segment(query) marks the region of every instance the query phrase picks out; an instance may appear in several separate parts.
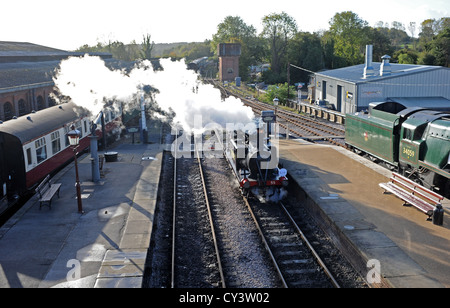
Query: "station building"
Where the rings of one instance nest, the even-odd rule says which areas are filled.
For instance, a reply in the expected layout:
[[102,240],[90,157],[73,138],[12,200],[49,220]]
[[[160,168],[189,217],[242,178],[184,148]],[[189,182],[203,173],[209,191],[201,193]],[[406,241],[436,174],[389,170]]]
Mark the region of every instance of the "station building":
[[366,50],[366,59],[364,64],[315,73],[313,85],[316,99],[328,101],[339,111],[345,113],[351,113],[368,109],[370,102],[393,101],[401,103],[408,107],[416,106],[437,108],[441,110],[450,110],[450,68],[437,66],[402,64],[390,63],[390,57],[386,55],[382,57],[381,62],[372,62],[372,45],[367,45]]
[[[0,121],[4,121],[30,113],[34,111],[42,110],[55,104],[51,94],[54,92],[54,85],[53,78],[61,60],[74,56],[82,56],[86,53],[70,52],[25,42],[10,42],[0,41]],[[108,53],[95,53],[103,59],[111,59],[112,55]]]

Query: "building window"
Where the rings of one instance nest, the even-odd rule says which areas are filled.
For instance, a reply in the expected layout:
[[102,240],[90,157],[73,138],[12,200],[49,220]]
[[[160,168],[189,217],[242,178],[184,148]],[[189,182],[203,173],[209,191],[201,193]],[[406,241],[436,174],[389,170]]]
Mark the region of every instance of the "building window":
[[37,98],[37,106],[38,110],[42,110],[45,109],[45,104],[44,99],[43,97],[39,95]]
[[56,106],[57,102],[56,104],[56,101],[52,95],[51,93],[48,97],[48,105],[49,107]]
[[10,102],[6,102],[3,107],[4,111],[4,115],[5,121],[8,120],[12,119],[13,115],[13,111],[12,104]]
[[20,99],[18,103],[19,115],[19,116],[23,116],[23,115],[27,114],[26,105],[25,101],[22,99]]
[[60,151],[61,151],[60,133],[61,132],[57,131],[51,134],[52,146],[52,154],[54,155]]
[[36,141],[35,142],[36,154],[37,158],[37,162],[38,164],[47,159],[46,142],[45,137],[41,138]]

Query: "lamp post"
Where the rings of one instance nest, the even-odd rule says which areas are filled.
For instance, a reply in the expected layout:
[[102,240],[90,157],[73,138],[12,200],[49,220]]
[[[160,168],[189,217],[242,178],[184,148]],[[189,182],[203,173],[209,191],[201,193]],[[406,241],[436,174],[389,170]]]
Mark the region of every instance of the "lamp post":
[[79,145],[80,135],[80,131],[76,130],[75,126],[73,124],[70,129],[72,130],[67,133],[67,134],[69,141],[70,146],[73,146],[74,157],[76,174],[76,189],[77,193],[78,209],[79,214],[83,214],[81,195],[81,188],[79,178],[78,166],[77,161],[77,150]]
[[279,101],[278,97],[276,97],[273,99],[273,103],[275,107],[275,122],[276,120],[277,112],[277,108]]

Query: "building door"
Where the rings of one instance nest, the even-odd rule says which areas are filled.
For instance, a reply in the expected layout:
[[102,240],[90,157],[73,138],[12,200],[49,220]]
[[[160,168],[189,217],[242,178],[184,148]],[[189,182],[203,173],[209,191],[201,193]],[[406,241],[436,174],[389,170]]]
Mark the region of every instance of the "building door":
[[336,107],[337,111],[341,112],[342,99],[343,92],[342,89],[343,87],[339,85],[337,87],[337,105]]
[[327,95],[326,91],[326,87],[327,83],[326,81],[322,81],[322,100],[325,100],[326,98],[326,93]]

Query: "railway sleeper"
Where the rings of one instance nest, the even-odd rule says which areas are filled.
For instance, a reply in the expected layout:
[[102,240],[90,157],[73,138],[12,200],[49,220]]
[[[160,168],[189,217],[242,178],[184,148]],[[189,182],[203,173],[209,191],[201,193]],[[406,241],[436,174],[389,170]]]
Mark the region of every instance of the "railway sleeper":
[[269,237],[269,241],[272,243],[278,243],[293,242],[297,242],[298,240],[298,236],[295,234],[287,234],[289,235],[271,236]]
[[290,260],[284,260],[280,262],[281,264],[286,265],[290,265],[295,264],[293,265],[300,264],[306,264],[311,263],[314,261],[310,259],[292,259]]

